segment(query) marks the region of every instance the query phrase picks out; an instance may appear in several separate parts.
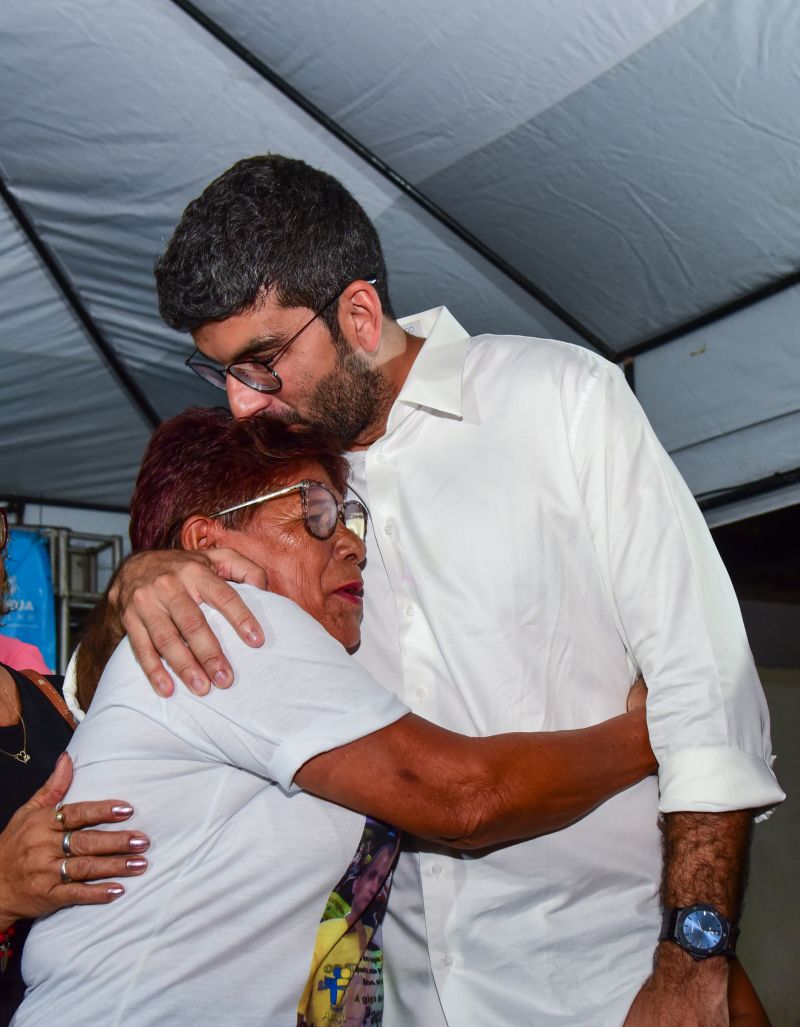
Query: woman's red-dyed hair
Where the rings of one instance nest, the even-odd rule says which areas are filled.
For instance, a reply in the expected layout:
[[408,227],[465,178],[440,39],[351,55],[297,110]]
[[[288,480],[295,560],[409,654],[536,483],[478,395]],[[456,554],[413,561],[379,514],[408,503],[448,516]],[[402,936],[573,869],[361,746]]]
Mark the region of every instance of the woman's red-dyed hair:
[[[161,424],[153,435],[145,452],[131,502],[130,536],[133,550],[179,548],[182,524],[195,513],[208,515],[292,483],[309,460],[317,461],[328,474],[335,488],[343,495],[349,469],[336,440],[309,430],[258,417],[236,421],[229,411],[219,408],[192,408]],[[251,507],[225,516],[220,522],[229,529],[242,529],[258,509]]]

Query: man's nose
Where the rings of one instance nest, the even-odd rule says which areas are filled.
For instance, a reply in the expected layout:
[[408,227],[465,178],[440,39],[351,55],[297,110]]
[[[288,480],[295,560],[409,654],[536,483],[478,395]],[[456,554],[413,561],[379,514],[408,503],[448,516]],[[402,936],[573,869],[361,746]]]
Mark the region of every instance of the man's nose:
[[271,402],[270,394],[261,392],[249,387],[229,373],[226,377],[226,389],[229,406],[235,418],[240,419],[251,416],[267,408]]

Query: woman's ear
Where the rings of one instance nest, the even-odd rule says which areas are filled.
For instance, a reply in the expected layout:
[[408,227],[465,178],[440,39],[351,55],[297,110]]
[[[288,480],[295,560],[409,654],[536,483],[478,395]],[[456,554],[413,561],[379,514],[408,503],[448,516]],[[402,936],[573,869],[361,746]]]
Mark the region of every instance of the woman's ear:
[[186,520],[182,526],[180,535],[181,547],[185,550],[202,550],[217,547],[217,523],[211,518],[201,515],[193,515]]

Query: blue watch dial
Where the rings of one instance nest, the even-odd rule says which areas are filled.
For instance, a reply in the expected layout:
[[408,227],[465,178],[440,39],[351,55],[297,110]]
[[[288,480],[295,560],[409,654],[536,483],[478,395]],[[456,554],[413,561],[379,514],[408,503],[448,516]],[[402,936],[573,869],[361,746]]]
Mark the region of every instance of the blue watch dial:
[[707,909],[689,911],[680,925],[680,929],[688,945],[695,949],[705,952],[711,951],[720,945],[724,940],[725,932],[723,925],[719,917],[712,911]]

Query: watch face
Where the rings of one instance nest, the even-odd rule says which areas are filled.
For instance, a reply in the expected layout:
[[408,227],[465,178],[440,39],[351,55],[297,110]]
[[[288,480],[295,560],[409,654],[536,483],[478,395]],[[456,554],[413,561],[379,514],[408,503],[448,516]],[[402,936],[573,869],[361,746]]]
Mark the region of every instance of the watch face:
[[726,930],[720,918],[713,910],[701,907],[687,910],[682,918],[678,921],[677,927],[688,948],[704,954],[711,952],[723,945],[726,938]]

